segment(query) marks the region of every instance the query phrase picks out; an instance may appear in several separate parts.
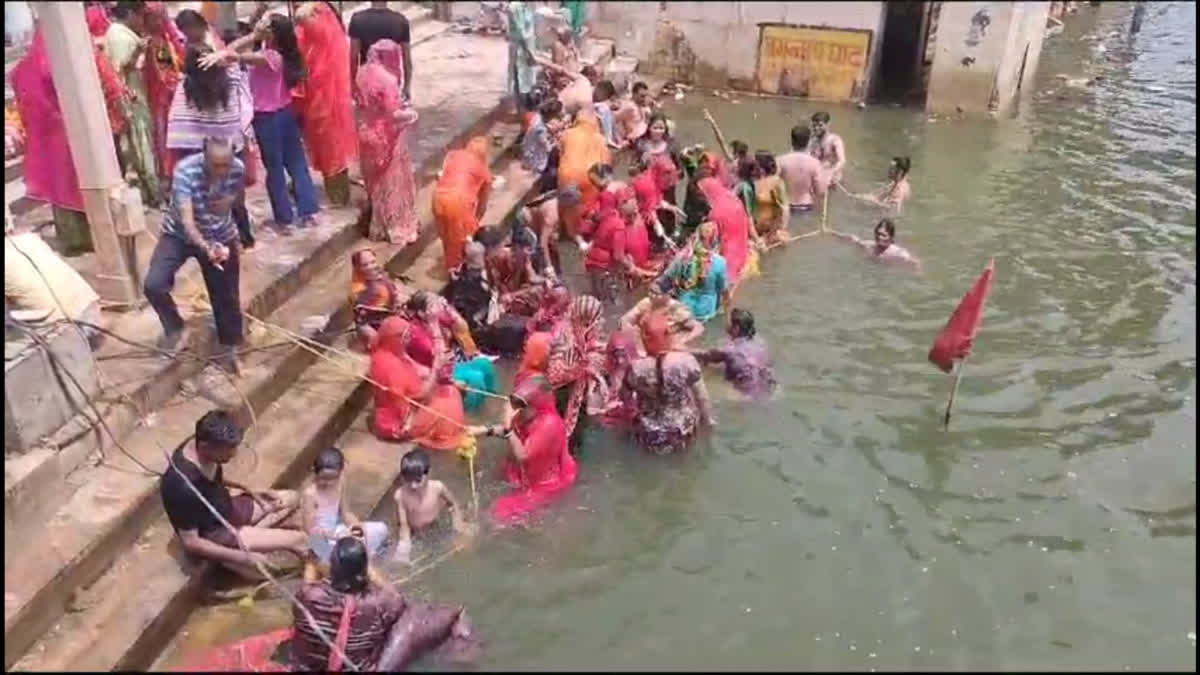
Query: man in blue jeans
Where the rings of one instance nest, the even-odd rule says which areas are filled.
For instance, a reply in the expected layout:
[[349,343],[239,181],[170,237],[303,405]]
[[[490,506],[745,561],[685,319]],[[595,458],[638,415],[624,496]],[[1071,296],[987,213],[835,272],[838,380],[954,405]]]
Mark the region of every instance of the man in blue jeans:
[[163,232],[153,253],[144,284],[145,295],[161,321],[164,332],[159,341],[160,348],[173,353],[182,337],[184,325],[171,294],[177,271],[190,258],[195,257],[200,267],[212,307],[223,364],[230,371],[236,373],[240,370],[236,349],[241,344],[243,331],[239,287],[239,236],[231,215],[233,206],[244,187],[244,165],[235,156],[229,139],[205,138],[203,151],[189,156],[179,162],[174,171],[170,206],[163,223]]

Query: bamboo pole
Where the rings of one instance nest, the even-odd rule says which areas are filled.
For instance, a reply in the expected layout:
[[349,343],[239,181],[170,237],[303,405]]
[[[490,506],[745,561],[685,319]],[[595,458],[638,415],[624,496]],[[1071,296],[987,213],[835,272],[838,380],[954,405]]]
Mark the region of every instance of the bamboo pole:
[[959,363],[946,409],[944,417],[944,431],[948,431],[950,421],[952,412],[952,407],[956,397],[966,364],[968,356],[967,354]]

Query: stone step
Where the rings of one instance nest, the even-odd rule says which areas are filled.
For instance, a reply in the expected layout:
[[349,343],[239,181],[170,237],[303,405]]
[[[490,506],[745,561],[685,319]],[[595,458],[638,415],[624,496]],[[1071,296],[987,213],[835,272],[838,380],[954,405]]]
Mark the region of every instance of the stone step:
[[[97,453],[116,454],[112,439],[87,423],[90,418],[80,414],[44,444],[22,455],[5,458],[5,521],[6,565],[20,540],[14,536],[25,524],[45,522],[57,506],[66,502],[75,488],[65,478]],[[242,273],[242,295],[244,307],[256,316],[267,316],[317,272],[343,257],[346,248],[359,240],[356,209],[343,209],[315,232],[287,238],[270,238],[270,232],[260,228],[260,244],[247,254]],[[434,76],[414,82],[414,96],[422,118],[409,140],[420,183],[432,175],[441,164],[442,149],[489,129],[503,112],[495,104],[495,88],[502,87],[502,64],[492,73],[472,73],[479,82],[470,91],[446,92],[446,85]],[[118,363],[125,386],[111,388],[117,393],[97,401],[113,434],[123,440],[133,430],[139,414],[115,394],[127,394],[141,411],[154,411],[178,392],[180,383],[201,370],[195,362],[172,362],[155,358],[131,363],[127,357],[130,347],[110,338],[96,355],[103,364]],[[121,318],[113,328],[120,335],[153,343],[160,330],[154,313],[147,308]],[[189,322],[196,327],[192,353],[208,354],[215,338],[208,315],[204,312]],[[203,289],[196,266],[190,264],[182,269],[176,284],[176,298],[186,315],[186,289]],[[453,47],[481,45],[488,50],[482,57],[494,60],[505,47],[486,38],[449,35],[444,40]],[[250,189],[249,209],[269,213],[261,184]],[[414,58],[432,57],[441,42],[436,40],[417,49]],[[441,68],[459,67],[459,60]],[[149,245],[140,249],[148,255]],[[427,214],[421,222],[431,222]]]
[[[123,527],[114,522],[107,528],[110,544],[102,562],[98,553],[74,566],[79,569],[89,565],[96,573],[90,580],[78,577],[66,583],[72,588],[91,587],[78,596],[103,599],[61,616],[61,620],[16,663],[16,671],[140,669],[147,668],[186,618],[202,587],[197,570],[180,566],[180,562],[162,553],[169,547],[177,548],[157,497],[157,481],[142,478],[139,505],[128,502],[124,510],[131,518]],[[367,401],[370,387],[335,364],[320,360],[301,374],[290,389],[258,419],[264,436],[253,441],[258,461],[252,472],[230,467],[230,477],[251,474],[245,482],[253,485],[296,486],[304,480],[308,465],[317,451],[335,440]],[[507,180],[493,195],[483,224],[501,224],[533,185],[533,177],[521,170],[518,159],[510,158],[496,172]],[[429,241],[407,272],[438,267],[441,257],[440,241]],[[333,268],[316,283],[345,290],[349,270]],[[377,483],[385,480],[383,462],[360,460],[365,471],[375,472]],[[437,277],[423,276],[418,279],[419,285],[434,291],[441,283]],[[505,148],[511,145],[516,135],[515,125],[504,125]],[[137,508],[145,509],[144,519],[153,523],[143,532],[144,523],[131,522]],[[188,435],[182,423],[173,436],[179,441],[166,444],[173,448]],[[206,404],[180,417],[190,421],[212,405]],[[349,340],[345,335],[333,343],[344,350]],[[393,471],[398,469],[398,454],[389,460]],[[365,369],[366,357],[361,355],[357,368]],[[120,554],[143,531],[135,546]],[[145,579],[153,579],[150,590],[143,589]],[[6,634],[6,661],[9,648]]]

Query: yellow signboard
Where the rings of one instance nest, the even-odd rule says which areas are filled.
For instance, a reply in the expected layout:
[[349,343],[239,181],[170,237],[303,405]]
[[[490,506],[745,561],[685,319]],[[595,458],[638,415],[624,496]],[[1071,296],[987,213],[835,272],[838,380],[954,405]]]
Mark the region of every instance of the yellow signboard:
[[833,101],[844,101],[863,98],[863,87],[867,77],[872,33],[867,30],[851,30],[781,25],[761,25],[757,77],[758,88],[765,93]]

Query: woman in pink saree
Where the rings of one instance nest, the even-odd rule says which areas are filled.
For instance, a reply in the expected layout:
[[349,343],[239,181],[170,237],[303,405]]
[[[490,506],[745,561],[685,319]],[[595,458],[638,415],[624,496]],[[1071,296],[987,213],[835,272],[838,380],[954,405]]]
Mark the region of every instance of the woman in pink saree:
[[420,228],[416,210],[416,188],[407,135],[419,115],[401,96],[405,75],[403,68],[402,48],[392,40],[384,39],[374,43],[369,50],[366,64],[359,68],[356,80],[359,99],[361,119],[358,130],[361,153],[361,168],[369,200],[369,239],[405,245],[417,240]]
[[717,225],[719,233],[721,255],[725,259],[730,280],[734,283],[741,277],[749,257],[752,226],[749,216],[741,202],[734,193],[724,186],[719,177],[710,177],[699,180],[698,187],[709,204],[709,214],[708,219]]
[[295,24],[298,43],[307,71],[307,80],[294,95],[294,106],[300,118],[304,141],[312,164],[324,177],[326,193],[331,203],[339,206],[348,204],[350,199],[349,168],[358,151],[351,95],[349,39],[339,19],[326,2],[304,2],[297,11]]

